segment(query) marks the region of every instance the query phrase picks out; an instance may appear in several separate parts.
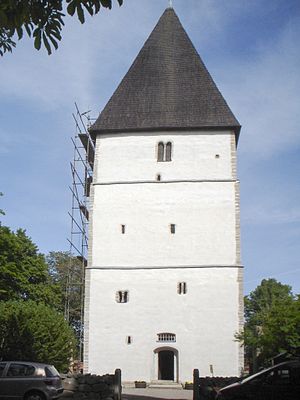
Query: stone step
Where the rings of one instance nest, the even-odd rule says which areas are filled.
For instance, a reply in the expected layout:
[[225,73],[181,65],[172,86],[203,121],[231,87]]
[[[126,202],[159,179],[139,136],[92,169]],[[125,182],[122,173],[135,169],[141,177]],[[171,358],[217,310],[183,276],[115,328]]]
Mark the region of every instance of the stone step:
[[179,389],[177,390],[183,389],[182,385],[179,383],[171,381],[151,381],[148,386],[149,388],[166,389]]

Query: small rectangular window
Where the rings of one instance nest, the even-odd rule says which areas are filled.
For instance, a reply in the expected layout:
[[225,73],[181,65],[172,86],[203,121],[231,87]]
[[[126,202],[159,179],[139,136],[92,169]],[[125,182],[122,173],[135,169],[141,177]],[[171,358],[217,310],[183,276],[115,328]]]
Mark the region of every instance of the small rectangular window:
[[129,293],[126,289],[125,291],[117,291],[116,294],[116,302],[121,303],[127,303],[129,300]]
[[171,234],[175,234],[175,229],[176,225],[174,224],[170,224],[170,230]]
[[177,285],[177,290],[178,294],[186,294],[187,292],[187,286],[186,282],[179,282]]
[[160,333],[158,334],[157,335],[157,341],[160,342],[176,342],[176,334],[172,333]]
[[122,234],[125,234],[125,228],[126,226],[125,225],[121,225],[121,230]]

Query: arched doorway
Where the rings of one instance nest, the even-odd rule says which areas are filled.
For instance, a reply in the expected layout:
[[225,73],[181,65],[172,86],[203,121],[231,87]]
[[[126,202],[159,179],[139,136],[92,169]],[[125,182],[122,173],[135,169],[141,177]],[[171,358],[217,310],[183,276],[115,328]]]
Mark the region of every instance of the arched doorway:
[[178,382],[178,376],[179,378],[178,369],[178,351],[174,348],[168,346],[164,346],[154,350],[154,380],[164,380]]

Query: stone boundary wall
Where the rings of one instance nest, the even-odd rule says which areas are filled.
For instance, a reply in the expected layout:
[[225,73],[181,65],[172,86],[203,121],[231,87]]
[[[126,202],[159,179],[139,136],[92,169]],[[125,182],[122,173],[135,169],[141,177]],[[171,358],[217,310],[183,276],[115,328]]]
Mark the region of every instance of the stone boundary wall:
[[71,374],[61,375],[64,391],[60,398],[68,400],[121,400],[121,392],[122,388],[121,383],[121,370],[117,369],[114,374],[107,374],[102,376],[90,374]]

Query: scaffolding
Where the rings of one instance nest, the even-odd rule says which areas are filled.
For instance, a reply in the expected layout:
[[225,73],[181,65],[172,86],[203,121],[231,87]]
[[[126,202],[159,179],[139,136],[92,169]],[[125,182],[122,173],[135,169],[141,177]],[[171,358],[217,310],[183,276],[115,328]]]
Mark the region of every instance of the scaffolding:
[[72,114],[75,122],[75,136],[71,138],[73,146],[73,159],[70,164],[71,169],[72,183],[70,189],[72,197],[71,210],[68,214],[71,220],[71,228],[70,237],[68,240],[70,246],[68,271],[66,279],[65,300],[65,310],[64,308],[65,319],[74,326],[79,340],[79,361],[83,362],[83,350],[84,292],[85,270],[87,265],[88,253],[88,232],[90,201],[90,189],[93,178],[93,171],[95,151],[95,144],[90,135],[88,130],[91,124],[94,119],[90,117],[90,111],[81,113],[76,103],[75,104],[76,112]]

